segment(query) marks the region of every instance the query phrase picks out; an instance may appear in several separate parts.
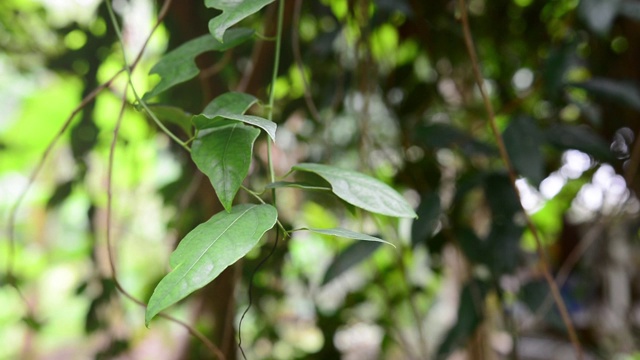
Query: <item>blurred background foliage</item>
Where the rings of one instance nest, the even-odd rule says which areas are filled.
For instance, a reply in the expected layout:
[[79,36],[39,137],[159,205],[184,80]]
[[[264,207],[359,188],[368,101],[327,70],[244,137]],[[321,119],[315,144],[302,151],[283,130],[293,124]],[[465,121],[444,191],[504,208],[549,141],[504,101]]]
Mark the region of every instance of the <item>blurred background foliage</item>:
[[[512,161],[519,174],[519,199],[512,188],[493,138],[465,48],[456,2],[407,0],[286,0],[282,61],[275,87],[278,136],[275,151],[276,172],[283,177],[292,165],[304,161],[328,163],[369,173],[399,189],[415,206],[420,217],[414,221],[398,221],[358,212],[320,195],[287,188],[279,193],[280,218],[287,227],[346,227],[381,236],[397,245],[397,249],[306,233],[279,244],[275,253],[253,276],[253,304],[242,326],[243,347],[249,359],[569,359],[572,349],[541,273],[532,235],[525,227],[520,202],[539,230],[554,274],[589,359],[632,359],[640,357],[640,260],[638,191],[640,84],[640,2],[633,0],[469,0],[470,22],[487,88]],[[28,300],[25,305],[4,275],[10,249],[5,231],[0,236],[0,261],[3,265],[0,292],[0,359],[191,359],[211,357],[182,327],[160,320],[144,328],[144,310],[118,295],[109,271],[105,242],[105,189],[109,148],[126,79],[122,76],[81,110],[27,193],[16,222],[15,280]],[[104,3],[98,0],[2,0],[0,8],[0,213],[6,220],[43,152],[80,100],[122,68],[122,54]],[[220,209],[214,194],[185,153],[136,110],[132,93],[129,98],[115,152],[113,233],[120,280],[126,289],[145,301],[168,267],[168,255],[185,233]],[[199,113],[214,96],[235,89],[267,99],[274,52],[275,4],[242,22],[263,36],[225,53],[206,53],[197,58],[200,76],[161,95],[154,110],[183,140],[189,139],[188,113]],[[265,245],[228,270],[211,285],[169,310],[212,338],[229,359],[237,357],[237,323],[248,302],[247,290],[252,274],[269,249]],[[175,1],[147,48],[132,80],[140,95],[160,80],[149,72],[164,52],[208,31],[207,21],[218,13],[198,1]],[[151,30],[160,5],[148,0],[117,0],[112,3],[123,25],[126,54],[136,54]],[[260,138],[249,180],[252,189],[264,188],[266,139]]]

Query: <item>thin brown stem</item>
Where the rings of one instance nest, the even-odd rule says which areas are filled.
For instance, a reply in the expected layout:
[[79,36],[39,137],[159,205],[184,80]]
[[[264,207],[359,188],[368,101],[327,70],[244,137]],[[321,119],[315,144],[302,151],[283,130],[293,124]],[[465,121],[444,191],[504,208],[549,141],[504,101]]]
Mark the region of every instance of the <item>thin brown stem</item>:
[[64,134],[74,119],[100,92],[109,87],[114,80],[125,70],[121,69],[112,76],[109,80],[97,87],[90,93],[82,99],[80,103],[71,113],[47,146],[39,161],[31,173],[26,185],[19,194],[9,213],[8,226],[8,237],[9,249],[7,258],[6,275],[11,286],[14,287],[25,304],[28,312],[32,316],[32,309],[25,296],[19,288],[15,278],[14,269],[16,240],[15,235],[15,229],[18,211],[26,195],[34,183],[36,178],[42,170],[45,164],[59,140]]
[[[112,247],[111,233],[112,183],[113,168],[114,158],[118,135],[126,104],[126,95],[128,87],[132,85],[130,80],[123,93],[121,109],[115,127],[110,149],[107,178],[107,212],[106,217],[107,249],[110,268],[115,286],[121,294],[133,302],[146,309],[146,304],[129,293],[121,284],[118,280],[114,254]],[[213,355],[219,359],[225,359],[224,354],[210,341],[202,334],[190,325],[169,315],[162,313],[158,315],[182,326],[192,335],[200,340],[208,349]],[[142,56],[151,37],[167,13],[170,6],[171,0],[166,0],[159,14],[157,21],[131,66],[128,69],[129,76]],[[119,31],[119,27],[114,18],[114,25]]]
[[[582,239],[578,245],[571,251],[557,273],[555,280],[556,284],[560,287],[564,285],[573,269],[578,262],[584,255],[589,248],[596,242],[601,235],[604,227],[604,221],[602,219],[594,221],[593,226]],[[539,319],[543,319],[553,304],[553,300],[550,295],[548,295],[538,309],[532,321],[528,322],[526,325],[533,324]]]
[[[127,86],[123,94],[122,103],[114,131],[110,147],[108,165],[106,187],[107,187],[106,232],[107,251],[110,269],[112,274],[112,278],[117,289],[121,294],[133,302],[146,309],[146,304],[129,293],[118,280],[117,272],[117,268],[115,264],[115,257],[111,233],[112,211],[113,196],[112,189],[113,167],[118,136],[125,109],[127,104],[126,97],[126,91]],[[207,348],[219,359],[225,359],[224,354],[202,334],[190,325],[171,316],[166,314],[160,314],[160,316],[184,327],[192,335],[202,341]]]
[[[517,177],[496,122],[493,107],[484,87],[484,82],[480,71],[479,64],[469,24],[465,0],[458,0],[465,43],[472,65],[474,76],[486,109],[488,120],[497,143],[500,155],[507,169],[511,184],[519,199],[520,193],[516,183]],[[568,335],[576,353],[578,359],[584,359],[583,351],[579,340],[558,287],[551,274],[545,252],[537,230],[530,217],[520,202],[527,226],[535,239],[537,252],[540,259],[540,267],[544,277],[549,287],[564,324],[567,329]]]

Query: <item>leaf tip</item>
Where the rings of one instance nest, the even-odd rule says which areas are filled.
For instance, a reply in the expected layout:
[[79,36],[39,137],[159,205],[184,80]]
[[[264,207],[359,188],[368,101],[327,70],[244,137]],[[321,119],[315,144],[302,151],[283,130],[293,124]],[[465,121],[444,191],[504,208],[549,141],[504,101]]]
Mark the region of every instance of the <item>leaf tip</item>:
[[[145,326],[146,328],[150,328],[149,323],[150,325],[151,320],[157,315],[151,311],[151,312],[148,310],[145,313]],[[148,309],[150,308],[146,308]]]

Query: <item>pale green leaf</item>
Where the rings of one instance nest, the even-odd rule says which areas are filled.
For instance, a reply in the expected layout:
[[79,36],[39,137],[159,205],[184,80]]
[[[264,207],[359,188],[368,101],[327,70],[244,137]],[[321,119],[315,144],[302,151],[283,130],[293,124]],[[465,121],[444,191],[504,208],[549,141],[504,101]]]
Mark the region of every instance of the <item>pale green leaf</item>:
[[315,173],[330,183],[333,193],[346,202],[371,212],[394,217],[417,217],[416,213],[403,197],[392,188],[376,179],[366,175],[357,172],[319,164],[305,163],[293,166],[293,170]]
[[[220,212],[187,234],[170,257],[170,264],[173,270],[161,280],[155,289],[149,301],[145,316],[146,326],[161,311],[183,299],[194,291],[203,287],[212,281],[226,268],[247,254],[258,242],[265,232],[273,227],[277,218],[277,211],[273,206],[266,204],[258,205],[248,204],[234,206],[230,212]],[[220,294],[220,296],[229,296],[229,294]]]
[[149,99],[159,94],[177,84],[184,82],[193,78],[200,72],[195,63],[195,57],[205,52],[212,51],[225,51],[249,39],[253,34],[253,30],[249,29],[240,28],[228,31],[224,37],[224,42],[213,38],[209,35],[204,35],[189,41],[164,55],[158,63],[151,69],[150,74],[158,74],[161,78],[160,82],[151,91],[144,95],[143,100]]
[[391,243],[376,237],[368,235],[341,228],[324,229],[314,228],[308,228],[304,227],[296,230],[305,230],[321,234],[340,237],[345,238],[357,240],[378,242],[387,244],[396,247]]
[[223,11],[222,13],[210,20],[208,25],[210,33],[217,39],[220,41],[226,41],[226,38],[222,39],[226,31],[232,26],[251,15],[257,12],[265,6],[274,1],[275,0],[205,0],[205,5],[210,8],[215,8]]
[[193,142],[191,156],[197,166],[210,180],[221,203],[227,211],[231,210],[234,197],[248,173],[252,155],[253,145],[260,132],[258,129],[235,122],[206,131],[201,131],[198,136]]
[[293,182],[280,181],[267,184],[265,188],[267,189],[284,188],[288,187],[291,188],[297,188],[305,190],[331,191],[331,188],[311,184],[302,182]]

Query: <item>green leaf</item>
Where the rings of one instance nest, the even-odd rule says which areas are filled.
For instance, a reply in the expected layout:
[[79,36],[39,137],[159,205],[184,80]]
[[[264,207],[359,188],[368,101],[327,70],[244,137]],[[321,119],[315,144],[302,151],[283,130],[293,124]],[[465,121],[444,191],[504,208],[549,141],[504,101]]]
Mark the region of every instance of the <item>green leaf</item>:
[[284,188],[286,187],[303,189],[304,190],[331,191],[331,188],[327,187],[320,186],[304,182],[295,182],[277,181],[279,182],[274,182],[266,185],[266,189]]
[[229,120],[238,121],[261,128],[266,132],[273,141],[275,141],[276,131],[277,127],[275,123],[266,119],[260,117],[249,115],[244,115],[228,113],[218,114],[218,116]]
[[231,210],[233,200],[243,181],[248,173],[251,162],[253,145],[260,132],[259,130],[239,123],[232,123],[226,125],[201,132],[193,142],[191,156],[197,166],[210,180],[221,203],[227,211]]
[[161,77],[161,81],[151,91],[144,95],[143,100],[149,99],[159,94],[177,84],[184,82],[193,78],[200,72],[195,63],[195,57],[205,52],[212,51],[224,51],[233,47],[249,39],[253,34],[253,30],[249,29],[234,29],[226,33],[223,41],[214,39],[209,35],[204,35],[187,42],[175,49],[164,55],[160,61],[151,69],[150,74],[157,74]]
[[333,193],[346,202],[353,205],[374,213],[396,217],[417,217],[411,206],[406,201],[402,196],[389,186],[372,177],[354,171],[337,168],[325,165],[308,163],[297,164],[291,169],[295,170],[314,173],[325,179],[331,185]]
[[213,99],[205,108],[202,113],[203,116],[196,117],[193,122],[197,129],[205,129],[214,126],[219,121],[218,117],[222,114],[243,114],[253,105],[259,100],[250,94],[235,92],[227,92]]
[[513,119],[503,134],[504,142],[513,165],[519,174],[529,179],[533,185],[537,187],[544,178],[544,161],[541,150],[541,146],[544,140],[543,134],[532,118],[522,116]]
[[325,285],[354,266],[360,263],[368,258],[378,249],[381,244],[380,242],[355,242],[348,247],[335,258],[329,266],[322,281],[322,285]]
[[602,139],[599,135],[589,128],[584,126],[562,125],[554,126],[548,129],[545,133],[546,140],[551,144],[561,149],[575,149],[586,153],[601,161],[612,161],[616,159],[610,150],[609,144]]
[[275,0],[205,0],[205,6],[222,10],[222,13],[210,20],[208,25],[210,33],[218,40],[221,42],[226,42],[226,36],[223,41],[223,37],[227,29],[253,14],[257,12],[265,6],[274,1]]
[[157,116],[160,121],[167,123],[174,124],[178,126],[189,136],[193,136],[193,131],[192,127],[191,120],[192,115],[186,112],[182,109],[178,107],[162,105],[154,105],[152,104],[148,106],[153,113]]
[[205,129],[224,125],[223,119],[241,122],[261,128],[275,141],[277,125],[273,122],[260,117],[248,115],[243,115],[251,106],[257,102],[257,99],[251,95],[237,92],[231,92],[220,95],[208,104],[201,115],[194,116],[192,120],[197,129]]
[[415,133],[417,143],[423,144],[430,148],[450,148],[459,147],[465,154],[470,156],[475,155],[493,155],[497,153],[495,149],[491,146],[475,139],[471,136],[459,129],[450,125],[438,123],[434,123],[426,126],[418,127]]
[[74,181],[70,180],[57,185],[52,195],[47,202],[46,207],[49,210],[54,208],[60,205],[71,195],[73,189]]
[[605,78],[593,78],[587,81],[579,83],[571,83],[568,85],[584,89],[589,93],[596,97],[623,105],[634,109],[640,111],[640,89],[637,84],[629,81],[623,81]]
[[414,246],[432,237],[439,223],[439,219],[441,212],[441,207],[439,195],[434,192],[432,192],[423,197],[420,204],[417,209],[418,219],[414,220],[412,225],[411,238],[412,245]]
[[351,239],[384,243],[396,247],[391,243],[386,241],[379,238],[364,234],[356,232],[341,228],[324,229],[314,228],[308,228],[304,227],[297,230],[305,230],[321,234],[340,237]]
[[460,247],[460,248],[469,261],[474,264],[490,264],[490,254],[485,241],[481,239],[474,233],[472,229],[463,226],[455,230],[455,238]]
[[[242,204],[232,208],[231,212],[220,212],[187,234],[170,257],[170,264],[173,270],[162,279],[155,289],[149,301],[145,316],[146,326],[161,311],[183,299],[194,291],[203,287],[212,281],[226,268],[247,254],[258,242],[265,232],[272,228],[277,218],[277,211],[273,206],[266,204],[259,205],[249,204]],[[227,296],[230,294],[220,294],[220,296]]]

